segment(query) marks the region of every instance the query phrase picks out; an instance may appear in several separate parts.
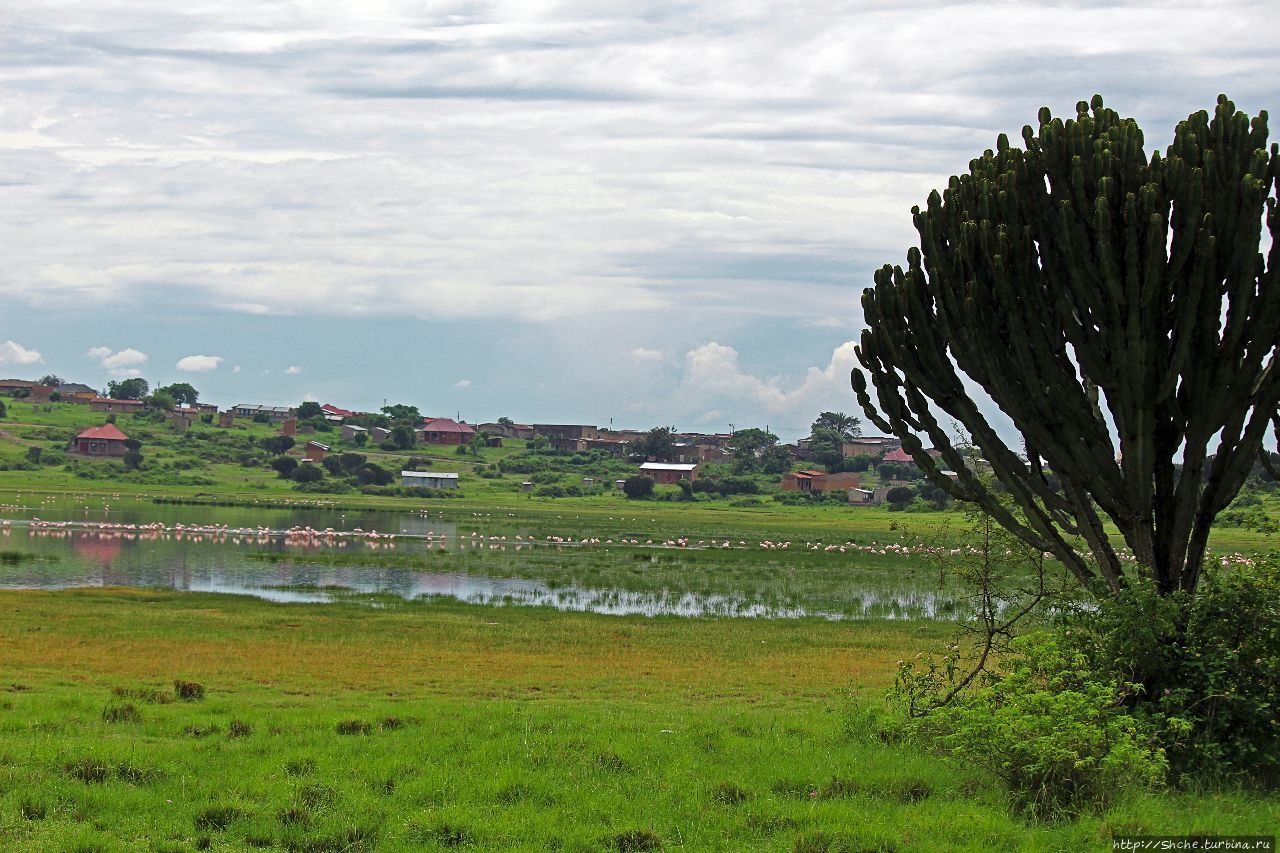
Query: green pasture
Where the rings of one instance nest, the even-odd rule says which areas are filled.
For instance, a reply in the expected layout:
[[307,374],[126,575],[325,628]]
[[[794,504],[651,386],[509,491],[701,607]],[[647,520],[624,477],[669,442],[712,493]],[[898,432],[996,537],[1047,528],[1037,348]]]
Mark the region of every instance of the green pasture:
[[[1140,793],[1102,810],[1055,824],[1028,823],[1011,812],[1000,789],[978,768],[955,765],[877,737],[880,699],[897,659],[946,636],[939,625],[617,618],[439,604],[288,606],[222,596],[105,590],[55,593],[0,592],[0,815],[0,846],[7,850],[401,850],[1104,850],[1113,833],[1271,833],[1280,820],[1278,801],[1240,792]],[[175,680],[200,684],[205,694],[186,702],[175,694]]]

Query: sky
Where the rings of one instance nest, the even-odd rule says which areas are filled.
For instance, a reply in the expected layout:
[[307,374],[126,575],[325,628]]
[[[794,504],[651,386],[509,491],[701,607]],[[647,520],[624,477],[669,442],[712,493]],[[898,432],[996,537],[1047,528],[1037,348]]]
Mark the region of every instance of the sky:
[[155,385],[190,381],[208,402],[294,404],[307,398],[362,410],[405,401],[434,416],[715,431],[765,425],[788,442],[804,435],[820,410],[860,413],[847,381],[863,320],[858,299],[880,264],[901,263],[915,239],[909,211],[1005,132],[1014,139],[1043,105],[1064,116],[1095,93],[1142,125],[1149,149],[1164,148],[1177,121],[1228,93],[1245,112],[1280,109],[1280,62],[1273,47],[1274,3],[794,2],[270,2],[5,0],[0,26],[0,375],[32,379],[49,372],[94,386],[139,374]]

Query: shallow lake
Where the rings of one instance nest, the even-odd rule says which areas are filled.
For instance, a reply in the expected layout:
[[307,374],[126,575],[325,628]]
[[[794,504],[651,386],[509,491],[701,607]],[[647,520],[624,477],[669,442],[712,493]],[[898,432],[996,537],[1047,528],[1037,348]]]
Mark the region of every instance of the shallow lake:
[[641,519],[611,519],[594,533],[582,522],[549,523],[466,513],[450,517],[440,512],[341,512],[319,508],[293,509],[165,505],[129,499],[47,499],[18,496],[0,510],[0,588],[143,587],[245,594],[282,602],[323,602],[391,596],[407,599],[439,597],[480,604],[542,606],[565,610],[652,616],[861,619],[932,619],[957,617],[964,605],[952,592],[940,591],[936,568],[909,544],[791,541],[706,538],[692,541],[646,531]]

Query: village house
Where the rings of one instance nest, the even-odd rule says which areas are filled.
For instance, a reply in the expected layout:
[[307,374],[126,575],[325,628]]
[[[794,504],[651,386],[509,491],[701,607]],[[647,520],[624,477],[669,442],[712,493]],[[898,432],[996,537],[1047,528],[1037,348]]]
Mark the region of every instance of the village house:
[[673,463],[645,462],[638,467],[641,475],[649,477],[658,485],[671,485],[681,480],[693,481],[697,479],[699,466],[697,463]]
[[401,487],[409,488],[456,489],[459,485],[459,474],[453,473],[407,471],[401,471]]
[[129,438],[113,424],[108,423],[103,425],[85,430],[75,437],[70,452],[83,455],[92,456],[121,457],[127,452],[126,442]]
[[545,436],[550,439],[594,439],[600,437],[600,431],[596,426],[590,425],[560,424],[533,424],[533,429],[536,434]]
[[914,460],[912,456],[900,447],[886,453],[882,460],[883,462],[898,463],[914,464]]
[[349,441],[354,441],[358,435],[368,435],[368,431],[366,428],[350,424],[343,424],[340,429],[340,436],[342,440]]
[[517,424],[485,423],[478,426],[477,430],[482,433],[514,439],[528,440],[533,438],[535,434],[533,426],[525,424]]
[[329,446],[316,441],[308,441],[305,447],[304,457],[307,461],[314,462],[319,462],[324,460],[331,448]]
[[265,415],[270,421],[282,421],[294,415],[296,410],[288,407],[268,406],[257,404],[238,404],[231,409],[236,417],[251,419],[259,415]]
[[866,437],[859,437],[847,442],[843,443],[842,452],[845,458],[860,456],[878,457],[885,453],[901,448],[901,440],[895,437],[884,437],[868,436]]
[[0,380],[0,395],[11,396],[18,392],[26,392],[26,398],[31,402],[48,402],[50,394],[57,390],[55,387],[44,385],[30,381],[11,379]]
[[428,444],[445,445],[466,445],[476,433],[475,429],[464,422],[460,423],[448,418],[425,418],[422,426],[415,431],[419,442]]
[[390,429],[382,427],[374,427],[370,429],[370,438],[376,443],[381,443],[390,439],[391,433]]
[[86,385],[78,383],[64,383],[53,390],[59,394],[60,401],[79,404],[86,404],[90,403],[99,396],[96,390]]
[[354,411],[348,410],[326,403],[321,406],[325,419],[330,421],[339,422],[356,416],[360,414]]
[[829,473],[818,470],[802,470],[783,474],[780,488],[784,491],[799,491],[820,493],[859,488],[861,481],[859,474],[852,472]]
[[584,439],[586,450],[604,451],[616,459],[626,459],[630,442],[614,438]]
[[90,402],[90,411],[102,413],[140,413],[146,409],[146,404],[139,400],[121,400],[97,397]]

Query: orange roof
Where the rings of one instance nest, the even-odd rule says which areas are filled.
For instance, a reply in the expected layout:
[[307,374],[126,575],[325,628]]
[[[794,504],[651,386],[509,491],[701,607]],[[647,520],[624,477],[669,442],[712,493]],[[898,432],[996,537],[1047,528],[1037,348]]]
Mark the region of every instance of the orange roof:
[[101,426],[91,428],[84,431],[77,436],[77,439],[116,440],[122,441],[127,440],[127,436],[122,432],[113,424],[108,423]]
[[888,462],[913,462],[914,460],[912,456],[900,448],[898,448],[885,454],[882,460]]
[[425,424],[420,428],[429,432],[452,433],[473,434],[476,430],[464,423],[459,423],[447,418],[424,418]]

